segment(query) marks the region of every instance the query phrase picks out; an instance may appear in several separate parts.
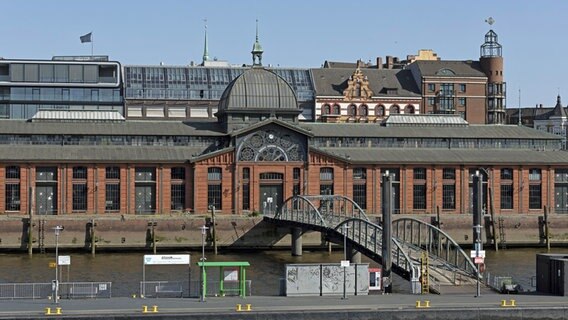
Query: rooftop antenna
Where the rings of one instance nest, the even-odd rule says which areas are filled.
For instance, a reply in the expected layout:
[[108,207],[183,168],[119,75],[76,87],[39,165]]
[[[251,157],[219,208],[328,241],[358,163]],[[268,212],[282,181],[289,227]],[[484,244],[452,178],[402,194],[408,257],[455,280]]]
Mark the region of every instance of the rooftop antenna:
[[519,102],[518,119],[518,125],[520,126],[522,125],[521,110],[521,90],[519,87]]

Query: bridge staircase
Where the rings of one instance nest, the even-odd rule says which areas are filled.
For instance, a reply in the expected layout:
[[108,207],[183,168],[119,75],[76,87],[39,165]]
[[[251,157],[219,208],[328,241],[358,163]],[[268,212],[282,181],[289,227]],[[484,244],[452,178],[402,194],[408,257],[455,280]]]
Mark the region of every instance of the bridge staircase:
[[[393,221],[392,228],[392,271],[407,280],[418,279],[421,274],[421,263],[426,255],[428,261],[427,282],[422,279],[422,283],[428,283],[430,292],[442,293],[449,292],[461,292],[468,293],[475,292],[475,286],[477,282],[477,269],[468,256],[453,239],[443,231],[432,225],[413,218],[401,218]],[[319,195],[315,196],[297,195],[286,200],[274,215],[265,215],[263,220],[282,226],[297,227],[306,230],[322,232],[329,241],[340,244],[345,240],[355,249],[378,263],[382,265],[382,227],[378,224],[371,221],[360,207],[352,200],[346,197],[338,195]]]

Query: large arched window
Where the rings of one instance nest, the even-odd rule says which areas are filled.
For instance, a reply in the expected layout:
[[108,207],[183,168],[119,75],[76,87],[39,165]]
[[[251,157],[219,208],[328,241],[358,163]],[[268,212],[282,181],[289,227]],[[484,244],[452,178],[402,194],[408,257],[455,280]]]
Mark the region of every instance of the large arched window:
[[389,110],[389,114],[399,114],[400,112],[400,107],[398,105],[395,105],[391,106]]
[[414,106],[410,105],[407,105],[405,108],[405,114],[413,114],[415,113],[415,109]]
[[322,115],[327,115],[331,114],[331,108],[329,104],[324,104],[321,109]]
[[365,117],[368,116],[368,106],[364,104],[360,106],[359,105],[359,110],[358,114],[361,116]]

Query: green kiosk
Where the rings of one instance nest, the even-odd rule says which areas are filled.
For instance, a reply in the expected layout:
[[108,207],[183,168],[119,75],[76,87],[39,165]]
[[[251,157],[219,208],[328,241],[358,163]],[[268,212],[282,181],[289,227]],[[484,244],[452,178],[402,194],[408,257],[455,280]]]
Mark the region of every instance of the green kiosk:
[[246,267],[250,266],[249,262],[201,262],[197,262],[197,264],[202,270],[203,277],[202,282],[202,288],[203,292],[207,292],[207,286],[206,288],[207,278],[207,267],[219,267],[220,296],[224,296],[226,292],[230,290],[232,291],[235,289],[225,289],[224,284],[225,280],[224,273],[224,268],[238,268],[238,283],[239,281],[238,290],[239,296],[243,298],[246,296]]

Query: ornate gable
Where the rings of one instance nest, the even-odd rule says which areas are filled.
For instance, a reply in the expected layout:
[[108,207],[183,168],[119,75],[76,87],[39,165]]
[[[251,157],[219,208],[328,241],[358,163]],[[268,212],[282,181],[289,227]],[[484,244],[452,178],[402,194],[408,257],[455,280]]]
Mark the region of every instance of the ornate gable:
[[373,93],[369,86],[369,81],[366,76],[362,72],[360,67],[361,61],[357,61],[357,67],[355,71],[348,81],[348,86],[343,92],[344,100],[348,101],[355,100],[367,100],[372,98]]

